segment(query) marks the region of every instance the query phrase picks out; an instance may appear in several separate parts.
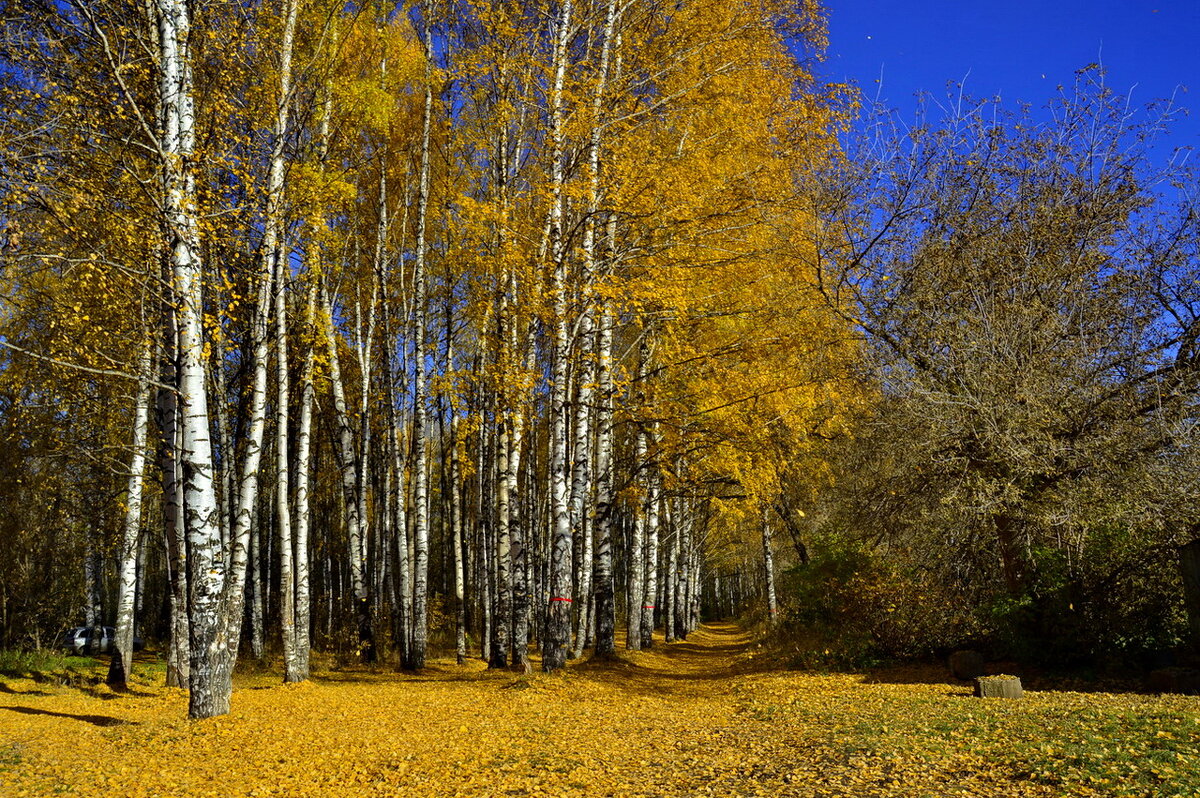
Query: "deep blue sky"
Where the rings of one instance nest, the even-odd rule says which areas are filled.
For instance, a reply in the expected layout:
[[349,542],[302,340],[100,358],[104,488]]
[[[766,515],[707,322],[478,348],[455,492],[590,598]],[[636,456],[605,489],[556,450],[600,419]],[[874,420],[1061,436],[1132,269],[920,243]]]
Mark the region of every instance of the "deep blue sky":
[[965,79],[966,92],[976,97],[1000,96],[1008,102],[1027,101],[1039,107],[1053,96],[1058,85],[1071,85],[1076,70],[1096,61],[1107,67],[1109,88],[1124,92],[1133,89],[1133,99],[1140,104],[1175,93],[1177,103],[1190,109],[1190,115],[1175,125],[1170,145],[1192,144],[1200,159],[1200,0],[828,0],[830,47],[818,72],[825,81],[853,81],[871,98],[879,88],[882,101],[903,110],[911,108],[913,93],[924,90],[943,97],[947,81]]

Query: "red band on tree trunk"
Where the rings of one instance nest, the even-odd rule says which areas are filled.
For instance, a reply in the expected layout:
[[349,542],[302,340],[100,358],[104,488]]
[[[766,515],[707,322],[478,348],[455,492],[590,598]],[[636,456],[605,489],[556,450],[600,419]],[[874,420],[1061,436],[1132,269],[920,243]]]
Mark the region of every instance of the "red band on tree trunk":
[[555,597],[550,599],[551,602],[563,602],[572,603],[573,601],[572,599],[568,598]]

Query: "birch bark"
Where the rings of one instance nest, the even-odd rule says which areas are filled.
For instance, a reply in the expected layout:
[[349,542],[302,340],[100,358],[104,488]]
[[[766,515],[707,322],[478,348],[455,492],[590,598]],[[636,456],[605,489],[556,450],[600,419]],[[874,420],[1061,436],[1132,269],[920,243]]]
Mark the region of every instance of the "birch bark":
[[309,333],[309,342],[300,381],[300,415],[297,432],[295,508],[296,520],[294,539],[294,626],[295,652],[294,681],[302,681],[308,678],[311,646],[311,625],[309,539],[311,520],[311,434],[315,393],[314,378],[316,341],[311,337],[316,319],[316,281],[308,287],[305,317],[305,326]]
[[334,442],[339,468],[348,537],[351,590],[358,625],[359,651],[364,662],[372,662],[375,658],[374,634],[369,602],[366,592],[359,496],[360,481],[356,470],[361,466],[357,461],[342,379],[332,304],[322,286],[322,302],[335,418],[337,427]]
[[647,649],[652,646],[658,588],[659,532],[661,488],[661,480],[657,470],[652,470],[648,480],[649,486],[646,504],[645,589],[640,628],[642,649]]
[[772,536],[770,527],[768,510],[764,507],[761,512],[761,521],[764,571],[768,618],[768,623],[775,624],[778,610],[777,605],[774,569]]
[[183,483],[183,528],[186,532],[190,626],[189,641],[189,715],[195,719],[228,712],[229,695],[215,679],[215,666],[224,652],[219,630],[222,589],[225,575],[220,556],[220,531],[209,423],[202,320],[202,273],[192,160],[195,140],[192,72],[190,62],[190,15],[185,0],[156,0],[159,34],[159,94],[163,125],[159,144],[162,152],[163,209],[169,241],[169,256],[177,307],[173,335],[177,336],[179,415],[182,439],[179,454]]
[[[178,410],[178,395],[173,390],[159,389],[156,400],[162,439],[160,443],[160,466],[163,498],[164,538],[168,568],[169,612],[169,637],[167,653],[166,687],[186,688],[189,682],[190,660],[190,627],[187,610],[187,577],[186,532],[183,526],[183,484],[179,472],[179,452],[182,444]],[[162,383],[168,385],[178,380],[175,309],[171,300],[164,314],[166,335]]]
[[420,669],[425,666],[428,628],[427,608],[428,590],[429,531],[427,486],[428,448],[426,437],[427,399],[425,342],[427,305],[426,289],[427,225],[429,197],[430,142],[433,108],[432,72],[434,56],[432,34],[431,0],[424,0],[422,7],[424,27],[423,39],[425,55],[424,101],[418,187],[417,230],[414,264],[414,397],[413,442],[415,453],[414,475],[414,506],[413,623],[409,668]]
[[274,310],[276,335],[276,405],[275,409],[276,455],[276,517],[277,523],[280,590],[280,617],[285,683],[302,681],[302,677],[298,675],[295,604],[294,531],[292,526],[289,463],[289,440],[290,380],[286,302],[286,265],[283,257],[276,257]]
[[552,530],[548,615],[546,637],[543,643],[543,670],[551,672],[565,667],[571,635],[572,571],[572,534],[568,501],[568,466],[567,457],[568,421],[567,370],[569,354],[566,278],[567,256],[563,227],[564,149],[564,82],[567,57],[567,47],[572,19],[572,1],[564,0],[558,19],[554,47],[554,75],[551,96],[551,170],[552,192],[550,215],[550,231],[552,278],[551,291],[554,307],[553,371],[551,383],[550,434],[550,490]]
[[126,492],[126,508],[119,558],[119,571],[115,633],[106,683],[115,689],[124,690],[131,673],[135,622],[135,598],[137,593],[138,557],[141,529],[144,477],[149,424],[151,389],[149,381],[153,360],[154,345],[148,342],[145,346],[139,366],[139,379],[133,414],[132,448]]

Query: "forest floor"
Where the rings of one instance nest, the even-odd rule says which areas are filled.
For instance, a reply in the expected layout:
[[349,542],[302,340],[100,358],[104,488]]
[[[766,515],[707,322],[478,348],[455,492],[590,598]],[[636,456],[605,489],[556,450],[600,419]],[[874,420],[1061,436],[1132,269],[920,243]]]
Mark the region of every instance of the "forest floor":
[[419,675],[356,669],[321,672],[301,685],[283,686],[273,674],[238,675],[231,714],[203,722],[186,721],[186,693],[139,682],[129,694],[114,694],[102,685],[63,685],[26,678],[0,678],[0,796],[536,796],[778,795],[783,796],[927,796],[1200,795],[1200,697],[1031,691],[1022,700],[974,699],[969,688],[932,669],[896,669],[869,674],[827,674],[780,670],[734,625],[709,625],[680,642],[625,654],[611,663],[580,662],[557,676],[488,671],[477,661],[461,667],[438,659]]

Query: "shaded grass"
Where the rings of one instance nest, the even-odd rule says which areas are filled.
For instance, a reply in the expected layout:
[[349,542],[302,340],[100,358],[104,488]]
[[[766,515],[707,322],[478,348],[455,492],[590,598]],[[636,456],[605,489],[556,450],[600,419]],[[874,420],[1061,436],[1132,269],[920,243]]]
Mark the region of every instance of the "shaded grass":
[[1023,700],[975,699],[966,688],[942,684],[880,684],[849,676],[808,677],[807,696],[787,695],[764,685],[736,691],[740,713],[766,725],[795,729],[818,741],[843,772],[834,777],[903,794],[937,794],[938,784],[972,783],[982,795],[1008,784],[1013,793],[1032,791],[1061,795],[1168,796],[1195,795],[1200,783],[1200,703],[1193,697],[1061,692],[1028,692]]
[[94,658],[61,654],[44,648],[30,651],[16,650],[0,650],[0,676],[22,677],[34,673],[45,673],[64,672],[71,669],[77,670],[94,666],[97,662]]

